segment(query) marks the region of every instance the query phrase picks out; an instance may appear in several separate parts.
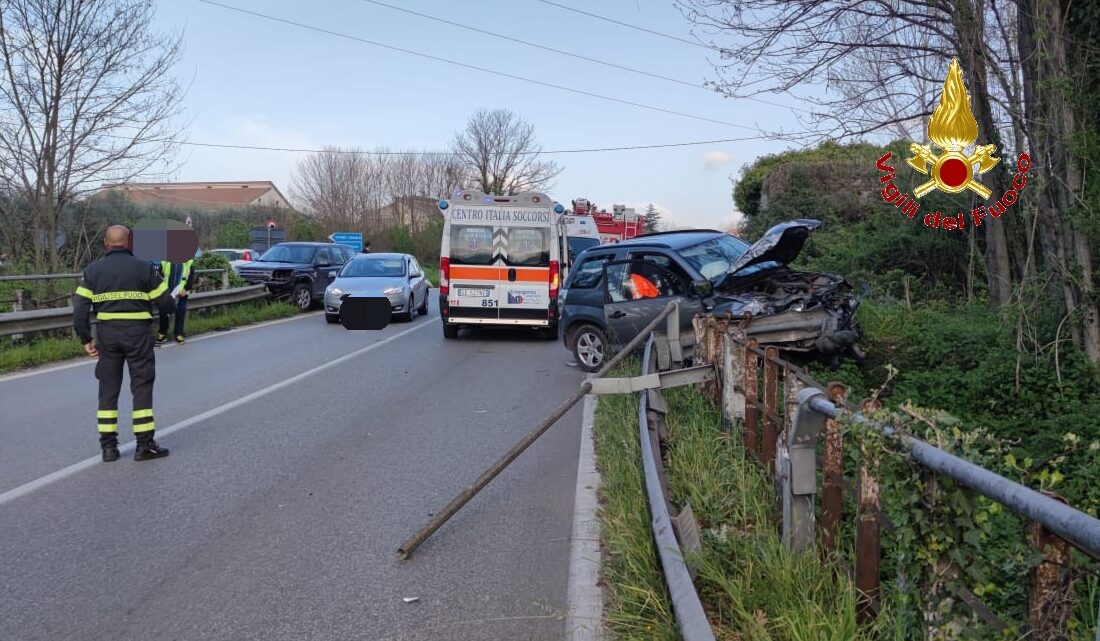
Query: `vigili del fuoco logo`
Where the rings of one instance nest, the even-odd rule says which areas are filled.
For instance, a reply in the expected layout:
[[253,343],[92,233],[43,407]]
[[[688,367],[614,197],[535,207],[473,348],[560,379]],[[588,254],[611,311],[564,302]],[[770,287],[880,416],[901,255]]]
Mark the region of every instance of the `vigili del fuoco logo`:
[[[978,126],[972,112],[958,59],[952,59],[939,101],[928,123],[928,136],[941,153],[935,153],[931,144],[910,143],[911,157],[905,159],[908,165],[930,179],[914,188],[912,197],[894,185],[895,171],[888,163],[893,153],[885,153],[876,164],[881,173],[880,182],[885,184],[880,193],[885,202],[892,204],[912,219],[920,208],[919,199],[936,189],[953,195],[968,190],[987,202],[991,196],[991,190],[979,181],[979,177],[997,165],[1001,159],[993,156],[997,150],[993,144],[975,145],[978,138]],[[1019,157],[1011,188],[991,204],[973,209],[970,216],[974,226],[980,226],[987,213],[997,219],[1018,199],[1019,192],[1024,188],[1031,163],[1028,154],[1022,153]],[[961,212],[952,217],[937,211],[924,215],[924,224],[929,227],[941,227],[946,230],[966,229],[966,216]]]

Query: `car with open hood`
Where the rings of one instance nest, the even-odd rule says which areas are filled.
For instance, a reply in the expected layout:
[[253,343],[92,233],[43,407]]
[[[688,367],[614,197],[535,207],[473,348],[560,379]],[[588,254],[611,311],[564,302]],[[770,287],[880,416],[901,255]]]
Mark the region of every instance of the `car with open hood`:
[[745,336],[786,351],[816,354],[835,361],[847,353],[860,358],[858,347],[859,334],[855,316],[859,303],[848,280],[838,275],[790,269],[812,232],[821,226],[820,220],[798,219],[772,226],[755,244],[716,230],[689,230],[642,235],[619,243],[590,248],[578,256],[561,295],[563,340],[581,368],[592,372],[635,335],[672,300],[679,300],[684,336],[690,341],[692,316],[703,310],[721,317],[737,319]]

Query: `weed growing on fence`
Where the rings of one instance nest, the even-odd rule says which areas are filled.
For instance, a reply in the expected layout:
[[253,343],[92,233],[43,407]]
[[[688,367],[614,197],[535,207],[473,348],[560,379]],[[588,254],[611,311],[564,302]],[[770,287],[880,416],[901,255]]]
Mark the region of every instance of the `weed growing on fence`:
[[[849,467],[864,466],[880,481],[882,510],[896,528],[882,532],[883,560],[883,597],[893,610],[891,638],[901,640],[944,639],[1017,639],[1027,629],[1029,577],[1044,556],[1028,544],[1029,530],[1025,521],[1004,507],[916,464],[908,455],[903,435],[912,435],[989,470],[1039,489],[1049,489],[1061,473],[1044,465],[1042,472],[1019,474],[1033,465],[1019,466],[1009,444],[981,428],[964,428],[959,420],[947,414],[906,404],[898,411],[877,411],[872,418],[895,427],[897,433],[888,437],[874,429],[852,424],[845,427],[854,446],[846,448],[850,456]],[[1078,601],[1085,600],[1090,607],[1073,609],[1066,628],[1072,639],[1090,639],[1094,633],[1095,575],[1088,579],[1083,557],[1073,560],[1077,567],[1065,575],[1060,600],[1072,606],[1075,588]],[[968,591],[988,607],[998,624],[983,619],[962,596]]]

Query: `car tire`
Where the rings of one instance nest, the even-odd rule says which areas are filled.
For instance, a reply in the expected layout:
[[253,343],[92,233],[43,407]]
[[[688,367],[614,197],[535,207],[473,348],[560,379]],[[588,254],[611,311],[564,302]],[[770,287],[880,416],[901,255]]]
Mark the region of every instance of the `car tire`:
[[291,299],[292,303],[302,312],[309,311],[313,305],[313,298],[311,289],[309,285],[305,283],[299,283],[293,287]]
[[423,301],[422,305],[417,309],[418,313],[422,316],[427,316],[429,312],[428,292],[426,292]]
[[414,307],[414,296],[410,294],[410,298],[408,299],[406,307],[407,311],[401,315],[402,320],[406,322],[411,322],[415,319],[416,311]]
[[325,317],[326,322],[331,324],[335,324],[340,322],[339,315],[327,314],[326,312]]
[[579,367],[586,372],[596,372],[602,367],[607,358],[607,341],[605,333],[599,328],[590,324],[584,324],[573,330],[571,343],[574,357]]
[[449,324],[445,322],[443,324],[443,334],[445,339],[454,339],[458,337],[459,327],[456,325]]

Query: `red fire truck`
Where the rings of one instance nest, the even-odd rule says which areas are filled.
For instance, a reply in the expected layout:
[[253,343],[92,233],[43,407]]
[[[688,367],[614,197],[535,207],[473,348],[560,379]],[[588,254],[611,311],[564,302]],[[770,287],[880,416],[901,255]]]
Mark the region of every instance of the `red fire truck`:
[[614,205],[611,212],[599,209],[596,205],[583,198],[579,198],[572,201],[572,212],[577,215],[584,216],[591,216],[595,223],[602,243],[614,243],[637,236],[644,233],[644,220],[638,215],[634,209],[620,205]]

